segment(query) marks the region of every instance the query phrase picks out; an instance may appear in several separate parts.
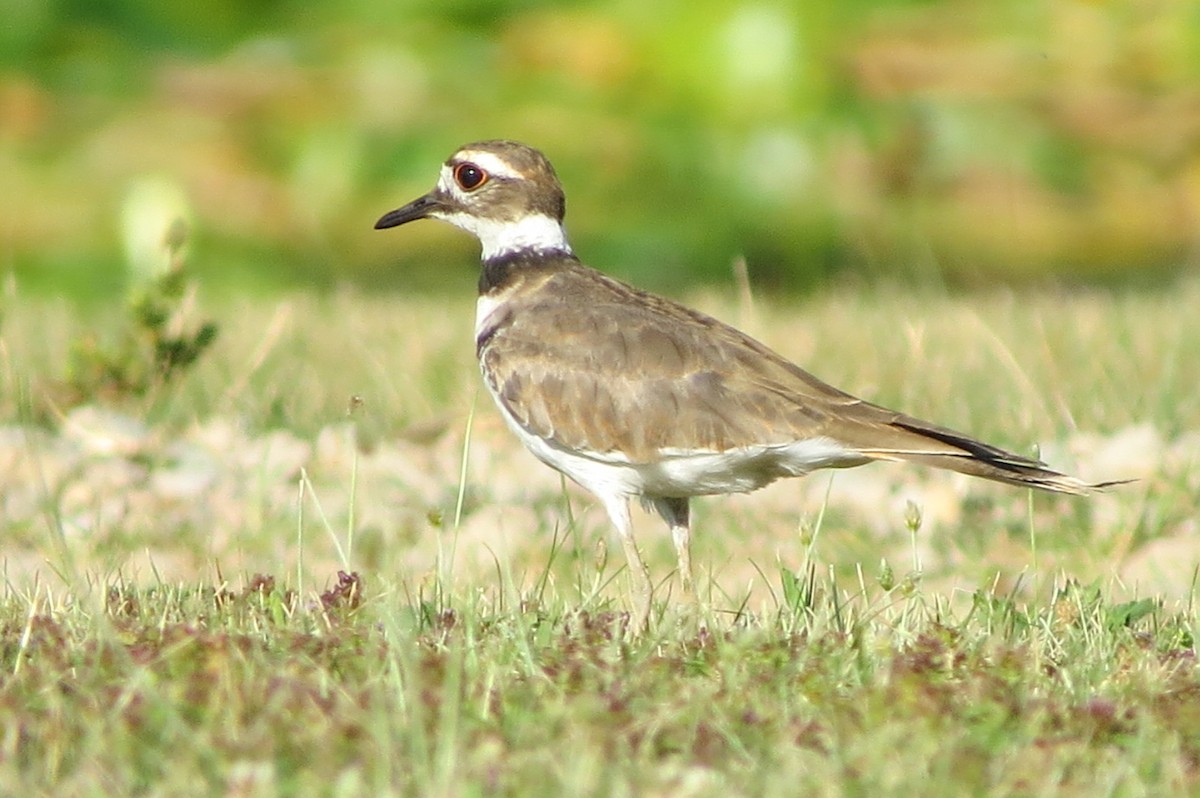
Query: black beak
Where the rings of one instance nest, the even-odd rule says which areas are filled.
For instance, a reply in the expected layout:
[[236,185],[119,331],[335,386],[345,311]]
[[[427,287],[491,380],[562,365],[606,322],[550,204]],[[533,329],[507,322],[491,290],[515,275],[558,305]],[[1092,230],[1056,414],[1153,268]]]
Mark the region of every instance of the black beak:
[[400,208],[387,213],[375,223],[374,229],[384,229],[398,226],[413,221],[429,217],[432,213],[443,207],[441,202],[430,193],[415,200]]

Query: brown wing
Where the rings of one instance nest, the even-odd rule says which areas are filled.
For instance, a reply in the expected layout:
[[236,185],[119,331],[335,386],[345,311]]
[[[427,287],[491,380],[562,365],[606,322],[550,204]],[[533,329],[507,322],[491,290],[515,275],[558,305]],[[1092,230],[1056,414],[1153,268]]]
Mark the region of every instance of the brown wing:
[[622,450],[639,462],[657,460],[662,449],[720,451],[755,444],[785,443],[815,434],[827,418],[817,407],[788,396],[784,384],[752,384],[745,372],[764,357],[786,362],[739,332],[676,304],[636,291],[590,270],[561,270],[535,290],[510,297],[506,323],[496,329],[480,352],[484,370],[508,411],[532,432],[569,447],[601,452]]
[[865,402],[824,383],[736,329],[663,298],[641,292],[590,269],[576,266],[558,271],[527,291],[513,292],[505,323],[493,331],[479,356],[498,399],[523,427],[567,447],[598,452],[624,451],[635,463],[659,460],[663,451],[720,451],[752,445],[784,444],[818,436],[834,439],[862,458],[911,460],[1007,482],[1069,492],[1085,492],[1090,486],[1045,468],[1042,463],[978,441],[954,431]]

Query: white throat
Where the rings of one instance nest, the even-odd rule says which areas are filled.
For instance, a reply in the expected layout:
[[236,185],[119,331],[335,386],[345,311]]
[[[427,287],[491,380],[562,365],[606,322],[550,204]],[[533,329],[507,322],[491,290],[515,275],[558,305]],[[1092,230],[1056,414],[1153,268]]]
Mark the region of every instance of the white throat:
[[565,231],[560,222],[543,214],[535,213],[510,221],[497,221],[461,213],[436,215],[446,221],[475,235],[482,245],[482,259],[486,260],[520,251],[546,252],[555,251],[571,254],[572,250],[567,241]]

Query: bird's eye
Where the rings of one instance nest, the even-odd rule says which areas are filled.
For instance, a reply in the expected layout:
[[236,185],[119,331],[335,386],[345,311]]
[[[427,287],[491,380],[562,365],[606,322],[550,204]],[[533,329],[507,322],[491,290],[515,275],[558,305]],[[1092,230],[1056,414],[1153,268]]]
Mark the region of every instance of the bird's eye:
[[472,191],[483,185],[488,180],[488,173],[476,165],[468,162],[457,165],[454,169],[453,175],[456,181],[461,188],[466,191]]

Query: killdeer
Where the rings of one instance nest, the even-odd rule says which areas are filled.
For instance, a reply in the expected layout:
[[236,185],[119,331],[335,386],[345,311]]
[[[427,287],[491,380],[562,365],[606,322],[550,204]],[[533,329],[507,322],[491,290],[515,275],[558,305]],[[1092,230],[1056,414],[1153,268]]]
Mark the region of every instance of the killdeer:
[[628,500],[637,497],[670,525],[684,587],[691,585],[689,499],[694,496],[752,491],[783,477],[800,477],[816,469],[858,466],[876,460],[904,460],[1016,485],[1069,494],[1085,494],[1114,483],[1090,484],[1048,468],[1043,462],[1000,449],[944,427],[875,405],[831,387],[741,331],[668,299],[639,290],[582,264],[572,251],[563,228],[566,198],[552,165],[541,152],[518,142],[495,140],[466,144],[445,162],[434,190],[377,220],[376,230],[427,218],[440,219],[477,236],[483,248],[475,330],[477,355],[486,385],[509,427],[537,459],[570,477],[600,500],[619,534],[634,583],[639,621],[647,621],[652,595],[651,579],[633,537]]

